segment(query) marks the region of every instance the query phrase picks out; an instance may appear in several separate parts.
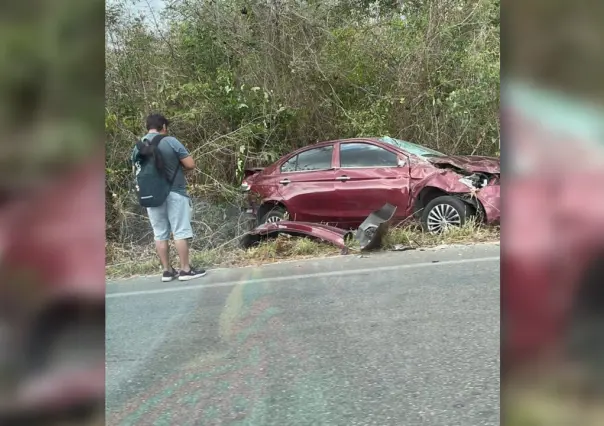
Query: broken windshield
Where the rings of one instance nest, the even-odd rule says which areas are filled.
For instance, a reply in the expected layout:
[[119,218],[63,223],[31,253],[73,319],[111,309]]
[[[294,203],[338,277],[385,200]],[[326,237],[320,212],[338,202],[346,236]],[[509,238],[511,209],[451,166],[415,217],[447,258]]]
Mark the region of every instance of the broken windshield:
[[428,148],[409,142],[389,137],[382,137],[380,141],[396,146],[412,154],[422,157],[436,157],[445,156],[447,155],[435,150]]

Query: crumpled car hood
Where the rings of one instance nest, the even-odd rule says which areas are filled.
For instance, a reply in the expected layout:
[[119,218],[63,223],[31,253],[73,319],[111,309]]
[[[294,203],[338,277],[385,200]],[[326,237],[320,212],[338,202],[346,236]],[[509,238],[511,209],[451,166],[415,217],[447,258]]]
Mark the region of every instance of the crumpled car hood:
[[480,172],[498,174],[500,173],[500,159],[496,157],[478,156],[463,156],[458,156],[431,157],[427,159],[430,163],[440,165],[450,165],[467,171],[471,173],[476,173]]

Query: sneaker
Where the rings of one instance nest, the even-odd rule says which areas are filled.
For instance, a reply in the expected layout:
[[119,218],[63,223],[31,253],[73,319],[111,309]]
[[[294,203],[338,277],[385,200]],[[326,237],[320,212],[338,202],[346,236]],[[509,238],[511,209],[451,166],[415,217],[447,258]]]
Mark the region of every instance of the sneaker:
[[187,271],[181,270],[179,274],[178,279],[181,281],[186,281],[201,277],[205,275],[206,275],[206,271],[203,269],[199,269],[192,267],[191,266],[189,271]]
[[162,277],[162,282],[169,282],[173,280],[178,276],[178,273],[173,267],[171,271],[164,271]]

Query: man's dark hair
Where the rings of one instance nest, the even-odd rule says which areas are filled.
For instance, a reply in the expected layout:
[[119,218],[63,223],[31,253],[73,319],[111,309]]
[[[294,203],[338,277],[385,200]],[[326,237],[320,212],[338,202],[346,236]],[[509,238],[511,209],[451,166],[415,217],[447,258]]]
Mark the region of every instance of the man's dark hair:
[[146,122],[146,126],[147,130],[155,129],[156,130],[161,130],[165,124],[167,130],[167,127],[168,129],[170,123],[168,119],[164,116],[160,114],[151,114],[147,117]]

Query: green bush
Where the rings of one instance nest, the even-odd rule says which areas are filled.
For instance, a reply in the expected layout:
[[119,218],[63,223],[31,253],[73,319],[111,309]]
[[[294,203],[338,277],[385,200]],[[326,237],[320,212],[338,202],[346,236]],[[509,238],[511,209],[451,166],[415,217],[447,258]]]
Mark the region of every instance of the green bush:
[[[160,111],[174,120],[173,131],[194,154],[199,168],[190,183],[204,198],[229,198],[230,189],[240,181],[243,165],[263,165],[296,148],[321,140],[361,136],[396,136],[450,153],[496,155],[499,145],[499,0],[405,1],[402,10],[396,1],[348,1],[330,2],[285,0],[272,2],[253,0],[224,0],[219,2],[177,1],[160,16],[145,20],[132,15],[124,5],[114,3],[107,11],[106,99],[107,165],[107,191],[111,194],[108,221],[118,221],[129,184],[128,155],[134,140],[143,133],[143,118],[151,111]],[[121,238],[118,231],[109,237]]]

